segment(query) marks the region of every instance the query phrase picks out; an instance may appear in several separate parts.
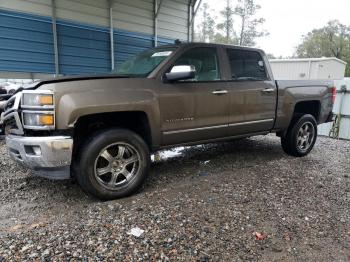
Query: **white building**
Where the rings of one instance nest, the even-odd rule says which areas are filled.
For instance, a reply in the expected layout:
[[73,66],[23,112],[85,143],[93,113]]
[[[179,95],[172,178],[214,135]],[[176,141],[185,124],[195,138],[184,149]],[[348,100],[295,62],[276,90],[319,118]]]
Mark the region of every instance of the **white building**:
[[305,59],[274,59],[270,60],[270,62],[275,79],[280,80],[295,80],[318,79],[344,79],[345,70],[347,63],[339,59],[335,58],[307,58]]

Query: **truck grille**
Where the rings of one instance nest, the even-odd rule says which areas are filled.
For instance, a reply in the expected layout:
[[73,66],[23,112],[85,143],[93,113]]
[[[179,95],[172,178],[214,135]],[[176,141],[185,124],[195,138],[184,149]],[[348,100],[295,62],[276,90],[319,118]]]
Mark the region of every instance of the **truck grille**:
[[16,123],[16,121],[14,117],[11,117],[7,119],[7,121],[6,119],[4,123],[7,128],[12,129],[18,129],[18,127]]
[[11,97],[6,104],[4,110],[5,112],[10,110],[14,107],[15,101],[15,97]]
[[10,134],[23,135],[24,133],[19,113],[19,107],[21,98],[21,94],[19,93],[10,98],[7,102],[4,109],[4,113],[2,115],[1,119],[4,125],[5,133]]

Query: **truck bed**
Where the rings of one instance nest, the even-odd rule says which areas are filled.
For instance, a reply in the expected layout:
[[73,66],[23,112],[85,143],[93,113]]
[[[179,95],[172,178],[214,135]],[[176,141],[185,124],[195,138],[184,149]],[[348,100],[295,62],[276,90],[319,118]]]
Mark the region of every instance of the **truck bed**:
[[[312,107],[318,107],[314,109],[320,113],[317,119],[318,123],[325,123],[330,117],[330,112],[332,112],[333,105],[332,98],[332,90],[335,83],[331,80],[275,80],[278,91],[276,114],[276,122],[274,128],[276,130],[284,129],[290,123],[294,113],[293,109],[295,109],[297,104],[303,103],[304,101],[313,102]],[[306,106],[310,107],[310,103]]]

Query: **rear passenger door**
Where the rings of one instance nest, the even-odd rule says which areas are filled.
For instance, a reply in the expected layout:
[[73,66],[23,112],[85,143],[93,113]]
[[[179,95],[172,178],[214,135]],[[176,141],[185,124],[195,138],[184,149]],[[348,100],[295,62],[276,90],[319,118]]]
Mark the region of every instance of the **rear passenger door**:
[[266,64],[264,57],[259,51],[255,50],[236,48],[226,48],[226,57],[228,66],[226,70],[228,82],[227,82],[230,95],[229,124],[229,135],[236,135],[262,132],[272,130],[275,118],[275,114],[277,91],[274,81],[270,78]]

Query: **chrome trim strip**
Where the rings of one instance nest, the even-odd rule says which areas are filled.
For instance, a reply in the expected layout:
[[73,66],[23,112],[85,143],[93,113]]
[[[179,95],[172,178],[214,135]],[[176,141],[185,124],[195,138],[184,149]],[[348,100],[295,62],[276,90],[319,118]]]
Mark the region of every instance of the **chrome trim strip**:
[[24,109],[36,109],[34,110],[43,109],[47,110],[49,109],[53,109],[56,107],[52,106],[46,106],[48,105],[42,106],[32,106],[22,105],[21,107]]
[[224,125],[213,126],[197,128],[189,129],[178,130],[172,131],[167,131],[163,132],[164,135],[168,135],[182,133],[198,131],[214,129],[229,127],[239,126],[244,125],[256,124],[259,123],[272,122],[275,120],[273,119],[265,119],[263,120],[249,121],[245,122],[235,123]]
[[229,94],[228,93],[228,91],[226,90],[216,90],[212,92],[212,94],[219,95]]
[[198,141],[192,142],[187,142],[183,143],[173,144],[162,146],[161,146],[157,149],[163,149],[172,148],[180,146],[189,146],[207,143],[222,141],[225,141],[233,139],[248,137],[260,135],[266,135],[270,133],[269,131],[265,131],[261,132],[247,133],[243,135],[234,135],[223,137],[218,138],[206,139]]
[[261,92],[266,93],[271,93],[276,91],[276,89],[274,88],[268,88],[261,90]]
[[255,124],[259,123],[272,122],[275,120],[273,119],[265,119],[263,120],[249,121],[245,122],[233,123],[229,124],[229,127],[239,126],[244,125]]
[[[14,111],[18,110],[21,98],[21,93],[19,93],[13,96],[8,99],[4,106],[4,114],[6,115]],[[10,103],[13,102],[13,106],[9,108],[8,109],[8,104]]]
[[216,126],[205,127],[199,128],[187,129],[172,131],[167,131],[163,132],[164,135],[168,135],[172,134],[183,133],[197,131],[206,130],[222,128],[228,127],[228,125],[220,125]]

